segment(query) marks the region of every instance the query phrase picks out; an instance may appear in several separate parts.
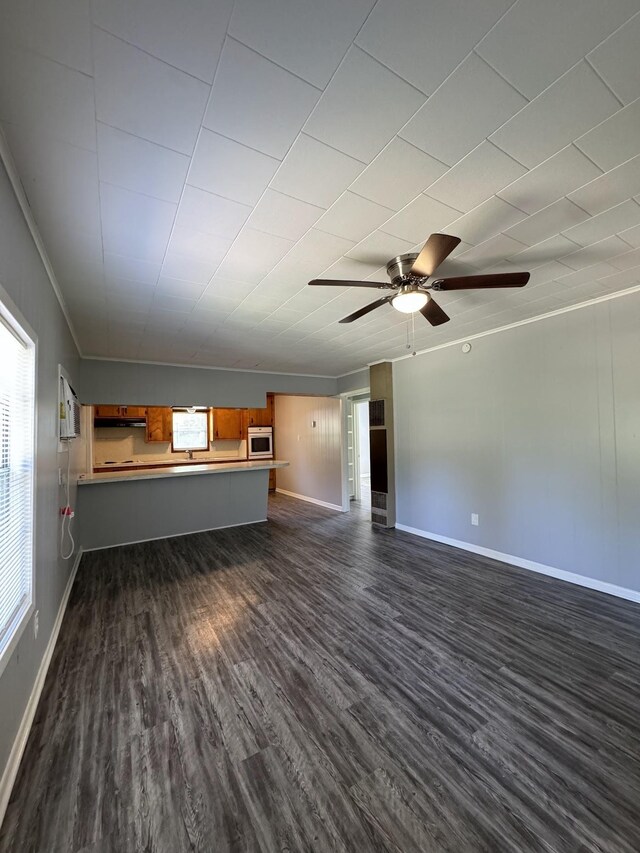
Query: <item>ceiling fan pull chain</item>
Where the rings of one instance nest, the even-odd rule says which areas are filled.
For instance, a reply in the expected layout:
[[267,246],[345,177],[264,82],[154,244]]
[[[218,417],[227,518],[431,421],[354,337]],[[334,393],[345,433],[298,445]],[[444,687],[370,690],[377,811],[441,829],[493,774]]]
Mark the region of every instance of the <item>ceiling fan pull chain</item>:
[[415,343],[415,313],[411,313],[411,340],[412,344],[411,346],[412,352],[412,356],[416,356]]

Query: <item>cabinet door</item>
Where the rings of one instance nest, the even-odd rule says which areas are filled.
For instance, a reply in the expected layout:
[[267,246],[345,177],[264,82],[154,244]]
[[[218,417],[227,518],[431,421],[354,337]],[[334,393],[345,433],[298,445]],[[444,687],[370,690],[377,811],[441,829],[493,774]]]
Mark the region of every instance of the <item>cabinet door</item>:
[[95,405],[94,417],[107,418],[111,417],[114,418],[122,417],[121,412],[122,407],[113,405]]
[[214,439],[221,439],[240,440],[242,437],[242,410],[238,409],[229,409],[217,408],[213,410],[214,432]]
[[145,417],[146,413],[146,407],[142,406],[123,406],[119,408],[121,409],[122,416],[127,417],[141,418]]
[[271,409],[268,404],[267,407],[263,409],[248,409],[248,426],[272,426],[272,420]]
[[172,438],[172,409],[163,407],[148,407],[146,410],[146,442],[171,442]]

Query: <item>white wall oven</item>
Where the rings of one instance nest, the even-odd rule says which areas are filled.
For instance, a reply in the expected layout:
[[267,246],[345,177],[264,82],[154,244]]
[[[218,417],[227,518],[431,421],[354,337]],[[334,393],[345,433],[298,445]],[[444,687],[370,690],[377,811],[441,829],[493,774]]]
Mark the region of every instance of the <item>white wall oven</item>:
[[273,458],[273,428],[269,426],[261,427],[248,427],[248,459],[264,459]]

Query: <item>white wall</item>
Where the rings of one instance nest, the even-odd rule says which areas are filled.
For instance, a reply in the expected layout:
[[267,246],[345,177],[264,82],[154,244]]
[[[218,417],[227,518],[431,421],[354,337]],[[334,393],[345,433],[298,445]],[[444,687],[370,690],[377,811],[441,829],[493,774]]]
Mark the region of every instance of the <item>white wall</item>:
[[335,398],[314,397],[275,396],[274,436],[276,457],[290,462],[290,467],[277,470],[276,476],[277,490],[304,497],[341,509],[342,494],[341,447],[341,401]]
[[[65,502],[58,484],[58,467],[66,466],[66,453],[57,453],[58,363],[62,364],[75,384],[78,373],[78,354],[64,317],[4,169],[0,164],[0,283],[34,331],[38,340],[37,388],[36,485],[35,501],[36,525],[35,605],[39,612],[39,636],[35,639],[32,617],[0,678],[0,821],[2,817],[3,798],[7,795],[12,773],[10,758],[48,644],[74,561],[64,562],[59,555],[60,506]],[[75,487],[72,491],[72,503],[75,503]],[[74,456],[81,456],[76,446]],[[74,519],[76,531],[79,519]]]
[[[398,523],[632,590],[640,591],[640,292],[474,340],[470,354],[463,354],[458,345],[394,363]],[[479,513],[479,527],[471,526],[470,515]]]

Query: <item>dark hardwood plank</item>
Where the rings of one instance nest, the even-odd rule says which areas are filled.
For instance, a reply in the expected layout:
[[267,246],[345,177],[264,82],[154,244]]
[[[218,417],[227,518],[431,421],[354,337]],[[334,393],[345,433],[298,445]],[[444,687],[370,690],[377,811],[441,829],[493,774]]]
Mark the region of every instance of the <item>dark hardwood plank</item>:
[[640,836],[640,606],[398,532],[372,529],[363,510],[342,515],[278,495],[271,498],[269,523],[93,552],[83,558],[0,836],[0,853],[207,853],[275,851],[414,853],[639,853]]

